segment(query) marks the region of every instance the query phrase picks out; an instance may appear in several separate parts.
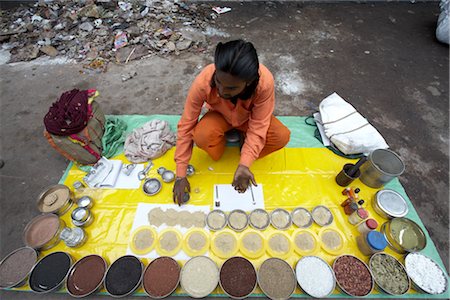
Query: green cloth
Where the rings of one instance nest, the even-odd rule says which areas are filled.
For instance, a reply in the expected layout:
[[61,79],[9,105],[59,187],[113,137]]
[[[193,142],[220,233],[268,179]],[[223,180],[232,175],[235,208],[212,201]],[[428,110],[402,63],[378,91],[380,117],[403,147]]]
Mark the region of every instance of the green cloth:
[[102,143],[103,149],[102,156],[109,158],[113,157],[121,153],[123,145],[125,141],[125,132],[127,128],[127,123],[120,118],[116,117],[108,116],[106,122],[105,127],[105,131],[102,139]]

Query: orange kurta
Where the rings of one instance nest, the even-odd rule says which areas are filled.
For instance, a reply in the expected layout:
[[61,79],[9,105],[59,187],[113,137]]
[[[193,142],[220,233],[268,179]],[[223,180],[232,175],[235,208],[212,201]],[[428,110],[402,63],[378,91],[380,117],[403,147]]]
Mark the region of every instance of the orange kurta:
[[215,70],[215,64],[210,64],[202,70],[200,74],[196,77],[190,89],[187,97],[183,114],[178,124],[178,135],[175,155],[175,159],[177,166],[176,170],[177,176],[184,177],[186,174],[186,169],[192,154],[193,138],[193,131],[198,122],[202,107],[205,103],[210,110],[220,113],[224,118],[232,127],[237,128],[248,122],[245,141],[241,151],[240,164],[249,167],[258,157],[265,144],[267,131],[269,127],[275,105],[274,82],[273,75],[264,65],[260,64],[259,71],[260,76],[258,85],[254,93],[250,99],[246,100],[238,99],[236,106],[229,100],[220,97],[217,88],[210,86],[211,80]]

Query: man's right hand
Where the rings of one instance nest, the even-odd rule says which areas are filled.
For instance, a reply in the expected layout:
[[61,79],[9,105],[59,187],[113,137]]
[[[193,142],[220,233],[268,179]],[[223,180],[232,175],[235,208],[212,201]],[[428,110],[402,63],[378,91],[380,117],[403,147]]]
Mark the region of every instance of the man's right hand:
[[185,203],[184,198],[184,196],[186,192],[190,193],[190,184],[186,177],[177,177],[174,184],[173,191],[173,201],[180,206]]

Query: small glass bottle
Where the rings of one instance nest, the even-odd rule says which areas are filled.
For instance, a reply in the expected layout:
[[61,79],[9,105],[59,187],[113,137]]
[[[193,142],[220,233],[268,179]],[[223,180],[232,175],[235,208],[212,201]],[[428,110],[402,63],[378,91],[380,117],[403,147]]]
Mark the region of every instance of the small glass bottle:
[[386,239],[383,234],[378,231],[370,231],[369,233],[361,235],[356,238],[358,247],[359,249],[364,255],[369,256],[375,253],[383,251],[386,247],[387,243]]
[[359,208],[356,210],[349,216],[348,221],[353,225],[355,225],[368,218],[368,211],[362,208]]
[[378,227],[378,223],[376,220],[372,219],[368,219],[365,221],[360,223],[357,227],[358,231],[362,234],[366,234],[373,230],[374,230]]

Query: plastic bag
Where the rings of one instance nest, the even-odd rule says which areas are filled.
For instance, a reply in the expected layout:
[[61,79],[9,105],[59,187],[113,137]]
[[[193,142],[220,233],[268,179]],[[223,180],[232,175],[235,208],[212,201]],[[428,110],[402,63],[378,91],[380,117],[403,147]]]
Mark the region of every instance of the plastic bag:
[[442,0],[440,3],[441,12],[438,19],[436,31],[436,37],[440,42],[444,43],[449,44],[449,25],[450,27],[449,18],[449,5],[450,1],[448,0]]

